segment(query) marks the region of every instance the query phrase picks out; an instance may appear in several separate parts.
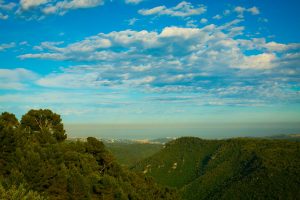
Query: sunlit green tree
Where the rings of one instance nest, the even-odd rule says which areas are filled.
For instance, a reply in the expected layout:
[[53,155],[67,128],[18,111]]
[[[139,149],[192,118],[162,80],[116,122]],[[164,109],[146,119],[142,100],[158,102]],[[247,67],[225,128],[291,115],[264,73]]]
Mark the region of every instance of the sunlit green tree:
[[22,116],[21,123],[21,128],[24,129],[29,132],[37,135],[39,140],[43,142],[44,144],[45,140],[49,139],[49,135],[53,136],[57,141],[61,141],[65,140],[67,136],[65,132],[61,117],[57,114],[48,109],[41,109],[37,110],[31,110],[24,115]]

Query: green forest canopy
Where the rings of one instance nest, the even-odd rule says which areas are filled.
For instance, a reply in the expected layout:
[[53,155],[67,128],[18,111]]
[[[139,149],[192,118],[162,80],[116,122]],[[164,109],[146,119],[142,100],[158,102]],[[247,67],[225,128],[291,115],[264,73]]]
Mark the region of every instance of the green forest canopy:
[[[199,138],[189,137],[179,138],[168,143],[157,153],[139,162],[130,171],[117,163],[113,155],[108,151],[103,143],[95,138],[89,136],[86,142],[76,141],[64,141],[67,137],[60,115],[46,109],[32,110],[22,116],[20,123],[14,114],[5,112],[0,115],[0,199],[9,199],[14,200],[27,199],[39,200],[44,199],[129,199],[133,200],[143,199],[147,200],[158,199],[184,199],[189,200],[200,199],[297,199],[300,195],[299,189],[300,185],[300,143],[283,140],[238,138],[225,140],[203,140]],[[125,147],[115,146],[114,150],[118,153],[118,148],[123,151]],[[119,154],[120,157],[126,154]]]
[[291,141],[283,140],[260,139],[240,138],[221,140],[205,140],[193,137],[183,137],[167,143],[164,149],[150,157],[136,164],[133,170],[144,173],[154,178],[157,182],[166,186],[170,186],[178,188],[184,199],[190,200],[213,199],[299,199],[300,195],[300,143]]
[[92,137],[87,138],[87,142],[65,142],[66,135],[60,115],[54,113],[49,109],[31,110],[23,116],[19,123],[17,119],[13,114],[5,112],[0,115],[0,199],[108,199],[178,199],[179,197],[175,190],[158,185],[149,177],[144,176],[140,173],[135,173],[123,168],[116,162],[114,158],[105,148],[103,143]]

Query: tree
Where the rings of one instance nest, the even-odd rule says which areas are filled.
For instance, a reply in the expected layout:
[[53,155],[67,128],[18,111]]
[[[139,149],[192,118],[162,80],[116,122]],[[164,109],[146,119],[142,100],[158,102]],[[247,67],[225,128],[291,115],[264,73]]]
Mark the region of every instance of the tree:
[[2,130],[4,127],[9,128],[16,128],[19,124],[18,120],[15,116],[14,114],[6,112],[3,112],[0,116],[0,125]]
[[30,190],[31,191],[27,191],[23,185],[18,186],[20,187],[12,186],[12,187],[5,190],[5,189],[0,182],[0,199],[13,200],[25,199],[36,200],[45,200],[48,198],[45,198],[38,193]]
[[0,174],[5,174],[7,173],[9,168],[7,165],[10,159],[12,159],[11,155],[15,150],[15,134],[17,129],[16,129],[19,125],[19,123],[15,115],[7,112],[3,112],[0,116]]
[[102,172],[111,166],[114,161],[114,159],[110,153],[106,151],[104,144],[100,141],[93,137],[89,137],[87,138],[86,151],[94,156],[98,163],[101,167],[100,172]]
[[93,155],[97,155],[99,153],[105,152],[105,148],[104,144],[100,141],[93,137],[88,137],[87,140],[87,152],[93,154]]
[[40,137],[39,138],[40,141],[46,138],[50,135],[54,137],[57,141],[62,141],[66,139],[67,135],[66,135],[60,115],[57,114],[48,109],[40,109],[38,110],[31,110],[24,115],[22,116],[21,123],[21,128],[26,130],[30,132],[31,133],[36,134]]

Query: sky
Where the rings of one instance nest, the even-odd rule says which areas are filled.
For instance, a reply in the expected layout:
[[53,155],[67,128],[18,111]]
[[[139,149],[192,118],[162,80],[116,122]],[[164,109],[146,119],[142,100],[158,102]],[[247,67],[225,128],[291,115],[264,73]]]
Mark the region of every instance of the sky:
[[164,0],[24,0],[16,1],[0,0],[0,110],[15,113],[19,118],[30,109],[48,108],[61,115],[65,123],[105,123],[109,124],[138,123],[258,123],[300,122],[300,0],[224,0],[212,1],[206,0],[188,1]]

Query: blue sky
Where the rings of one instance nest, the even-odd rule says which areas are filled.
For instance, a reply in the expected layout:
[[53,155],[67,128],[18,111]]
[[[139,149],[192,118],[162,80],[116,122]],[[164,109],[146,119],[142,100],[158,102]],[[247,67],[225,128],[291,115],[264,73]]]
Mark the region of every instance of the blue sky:
[[14,112],[19,118],[31,108],[49,108],[62,115],[65,123],[144,123],[251,122],[299,122],[300,116],[300,36],[299,32],[300,22],[300,1],[264,0],[234,0],[203,1],[99,0],[28,0],[14,1],[0,0],[0,111]]

